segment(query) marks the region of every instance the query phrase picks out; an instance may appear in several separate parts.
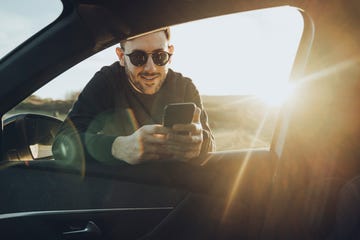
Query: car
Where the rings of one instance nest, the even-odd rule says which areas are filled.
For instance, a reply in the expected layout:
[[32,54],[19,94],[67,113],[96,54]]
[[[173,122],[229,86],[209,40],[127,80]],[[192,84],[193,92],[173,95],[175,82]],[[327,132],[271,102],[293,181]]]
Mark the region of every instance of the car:
[[[360,174],[359,142],[360,138],[360,29],[360,5],[359,1],[281,0],[264,1],[248,0],[184,0],[172,1],[154,0],[150,1],[104,0],[61,0],[60,14],[16,47],[12,47],[0,61],[0,111],[2,126],[0,132],[1,155],[0,164],[0,235],[2,239],[305,239],[336,239],[339,235],[341,221],[339,201],[345,185]],[[59,114],[60,107],[50,108],[55,104],[67,105],[66,112],[72,103],[54,101],[47,105],[34,96],[35,92],[65,74],[68,69],[129,37],[136,36],[168,26],[180,26],[180,24],[238,13],[246,14],[286,6],[300,16],[302,26],[299,37],[295,39],[294,57],[284,60],[290,68],[289,80],[294,86],[287,99],[278,107],[267,137],[269,141],[265,147],[240,147],[236,144],[242,139],[237,135],[225,144],[235,145],[234,149],[224,147],[210,153],[199,162],[162,162],[133,165],[109,165],[98,162],[90,162],[80,157],[75,164],[53,158],[51,148],[57,130],[64,120]],[[294,29],[293,25],[282,19],[278,23],[288,23],[290,28],[278,32],[270,31],[266,38],[258,37],[263,41],[272,44],[261,47],[251,40],[241,48],[244,53],[251,43],[263,55],[268,49],[271,55],[262,67],[257,64],[266,57],[247,58],[245,62],[254,61],[256,67],[250,74],[254,75],[265,72],[264,77],[271,85],[259,85],[266,93],[277,79],[266,74],[270,65],[280,53],[275,44],[285,47],[289,39],[274,37]],[[225,98],[233,104],[225,104],[226,108],[213,110],[211,105],[220,102],[224,97],[212,98],[207,107],[215,129],[220,129],[218,121],[228,122],[229,132],[236,133],[245,127],[246,116],[237,112],[239,107],[233,95]],[[223,74],[230,72],[240,82],[241,65],[238,56],[230,61],[219,53],[233,53],[249,35],[244,33],[231,45],[223,34],[211,48],[216,63],[235,63],[235,67],[221,70]],[[185,36],[196,42],[196,54],[210,40],[218,36],[211,31],[204,41]],[[249,114],[262,115],[256,111],[263,108],[256,102],[246,109]],[[34,7],[39,15],[50,2],[46,1]],[[220,29],[230,28],[231,32],[242,31],[234,23],[226,27],[220,24]],[[259,121],[249,142],[256,143]],[[264,18],[248,28],[254,32],[254,25],[265,25],[268,21]],[[205,35],[205,29],[197,26],[193,34]],[[192,68],[191,60],[201,61],[187,55],[187,68]],[[31,107],[40,106],[49,110],[29,111]],[[214,83],[219,84],[216,78],[207,80],[207,85]],[[241,88],[234,84],[227,87],[237,91]],[[281,94],[280,88],[274,88],[275,96]],[[14,27],[16,22],[5,22]],[[214,69],[206,66],[207,71]]]

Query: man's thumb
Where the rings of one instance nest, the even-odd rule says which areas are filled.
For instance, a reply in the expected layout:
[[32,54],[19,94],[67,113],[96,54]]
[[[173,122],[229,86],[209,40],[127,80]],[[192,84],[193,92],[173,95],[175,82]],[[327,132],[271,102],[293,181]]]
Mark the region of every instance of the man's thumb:
[[198,107],[196,107],[194,113],[193,117],[192,122],[196,123],[200,123],[200,121],[201,109]]

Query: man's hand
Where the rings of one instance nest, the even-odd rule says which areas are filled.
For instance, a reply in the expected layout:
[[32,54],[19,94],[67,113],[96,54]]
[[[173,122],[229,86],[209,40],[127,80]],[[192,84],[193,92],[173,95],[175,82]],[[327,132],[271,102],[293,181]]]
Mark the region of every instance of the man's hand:
[[169,130],[161,125],[145,125],[135,131],[132,135],[128,136],[120,136],[116,138],[112,145],[112,155],[116,158],[125,161],[130,164],[136,164],[147,161],[160,159],[162,154],[166,154],[166,150],[167,150],[164,146],[165,142],[167,141],[166,136],[169,132]]
[[188,124],[176,124],[170,129],[160,125],[147,125],[143,126],[137,130],[130,136],[120,136],[116,138],[112,145],[112,155],[116,158],[124,161],[130,164],[137,164],[148,161],[165,160],[176,160],[185,161],[199,156],[203,140],[202,127],[200,120],[201,109],[196,107],[192,123]]
[[[171,153],[174,158],[185,161],[199,156],[201,148],[203,141],[203,131],[202,126],[200,120],[201,109],[197,107],[194,114],[193,119],[191,124],[176,124],[172,127],[171,132],[167,137],[168,141],[166,145],[167,151]],[[187,132],[187,134],[183,134],[183,132]]]

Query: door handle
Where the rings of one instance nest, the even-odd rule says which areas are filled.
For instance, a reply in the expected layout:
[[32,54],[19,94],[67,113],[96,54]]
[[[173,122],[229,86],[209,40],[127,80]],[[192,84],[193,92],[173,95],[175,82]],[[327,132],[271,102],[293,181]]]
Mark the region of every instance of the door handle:
[[99,227],[92,221],[89,221],[84,229],[75,230],[71,231],[67,231],[62,233],[62,237],[67,240],[82,239],[99,239],[101,235],[101,231]]

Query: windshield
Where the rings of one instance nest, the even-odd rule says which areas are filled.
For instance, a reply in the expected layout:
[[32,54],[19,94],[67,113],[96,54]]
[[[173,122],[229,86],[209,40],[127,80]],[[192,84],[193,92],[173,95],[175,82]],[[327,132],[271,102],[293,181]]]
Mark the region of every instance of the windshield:
[[19,1],[7,0],[1,0],[0,17],[0,59],[3,57],[23,42],[55,20],[62,12],[62,5],[61,1],[35,0],[28,1],[26,0]]
[[[291,92],[292,87],[289,83],[290,74],[304,27],[302,15],[296,8],[285,6],[274,8],[245,12],[191,22],[171,27],[171,41],[175,49],[170,67],[186,76],[190,77],[196,85],[200,93],[209,117],[209,123],[214,133],[217,144],[217,150],[228,150],[270,146],[279,108]],[[81,62],[41,88],[10,113],[32,110],[64,119],[81,90],[101,67],[118,61],[115,51],[117,44]]]

